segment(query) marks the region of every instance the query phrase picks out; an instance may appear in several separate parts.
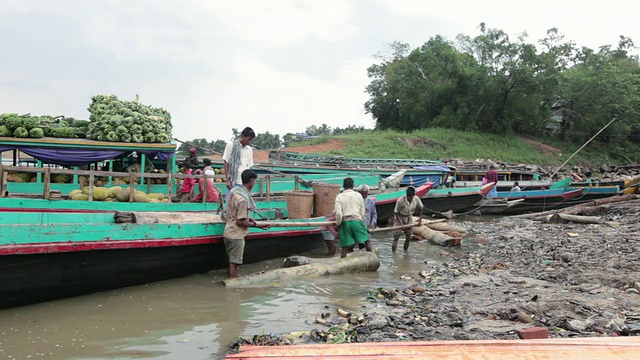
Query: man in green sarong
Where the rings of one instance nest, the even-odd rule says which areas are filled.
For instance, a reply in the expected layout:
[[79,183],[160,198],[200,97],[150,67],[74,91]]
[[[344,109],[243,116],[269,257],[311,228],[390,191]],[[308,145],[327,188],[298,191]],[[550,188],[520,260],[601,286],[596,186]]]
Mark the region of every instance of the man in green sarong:
[[354,191],[354,182],[352,178],[346,178],[343,182],[344,191],[337,196],[335,202],[335,209],[336,223],[339,228],[339,241],[341,249],[341,257],[346,257],[348,253],[353,251],[355,244],[365,244],[369,237],[366,226],[364,223],[365,213],[365,207],[363,198],[360,193]]

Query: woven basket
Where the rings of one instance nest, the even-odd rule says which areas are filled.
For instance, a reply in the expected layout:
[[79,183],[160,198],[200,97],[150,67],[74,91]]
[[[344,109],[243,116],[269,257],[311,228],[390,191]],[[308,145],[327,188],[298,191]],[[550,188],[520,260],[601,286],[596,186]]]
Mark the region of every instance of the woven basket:
[[290,191],[284,193],[288,211],[288,218],[293,219],[310,218],[312,213],[314,194],[312,191]]
[[315,195],[314,200],[314,216],[325,216],[335,209],[335,200],[337,196],[340,192],[340,185],[336,184],[318,183],[313,183],[313,191]]

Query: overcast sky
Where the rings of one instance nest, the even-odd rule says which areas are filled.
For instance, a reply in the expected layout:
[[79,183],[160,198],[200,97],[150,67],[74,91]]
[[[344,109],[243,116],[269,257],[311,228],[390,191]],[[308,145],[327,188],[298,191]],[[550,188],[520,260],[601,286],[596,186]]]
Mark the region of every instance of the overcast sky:
[[481,21],[514,37],[526,30],[530,44],[544,37],[547,29],[554,27],[578,45],[595,49],[606,44],[617,45],[620,35],[628,36],[640,46],[640,29],[637,18],[640,5],[635,1],[616,1],[595,4],[583,1],[522,1],[336,0],[214,0],[208,1],[130,0],[126,1],[86,0],[62,0],[22,1],[0,0],[0,112],[32,113],[38,115],[63,115],[87,119],[90,97],[95,94],[113,94],[132,101],[137,93],[144,104],[163,107],[171,112],[175,137],[184,140],[199,138],[230,140],[233,128],[253,127],[258,134],[265,131],[283,135],[288,132],[303,132],[308,126],[326,123],[333,128],[355,125],[373,128],[375,122],[364,111],[367,83],[366,68],[377,61],[373,56],[394,40],[405,42],[416,48],[438,34],[452,41],[458,33],[476,37]]

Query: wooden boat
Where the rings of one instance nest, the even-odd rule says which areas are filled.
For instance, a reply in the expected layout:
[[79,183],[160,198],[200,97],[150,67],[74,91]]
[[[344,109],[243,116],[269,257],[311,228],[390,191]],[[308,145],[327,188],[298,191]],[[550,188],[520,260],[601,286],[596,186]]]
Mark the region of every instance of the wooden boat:
[[498,198],[502,198],[510,200],[524,199],[524,201],[513,208],[506,209],[502,212],[505,214],[511,214],[531,212],[540,212],[568,206],[564,203],[570,200],[581,195],[584,189],[580,188],[564,189],[556,189],[536,190],[512,192],[498,192]]
[[252,360],[305,359],[392,359],[414,360],[423,359],[455,360],[462,359],[470,360],[553,359],[574,360],[599,359],[636,360],[640,349],[640,336],[608,337],[597,337],[508,340],[441,340],[328,344],[302,344],[291,346],[247,346],[241,345],[238,351],[227,354],[226,360]]
[[433,189],[428,192],[425,196],[421,197],[424,207],[423,214],[428,215],[439,215],[445,212],[450,211],[454,213],[458,213],[473,210],[478,202],[484,198],[495,185],[494,182],[477,187],[461,188],[449,188]]
[[479,212],[483,215],[488,215],[501,214],[525,201],[522,199],[511,200],[505,199],[495,198],[493,199],[484,199],[480,201],[477,205],[479,208]]
[[[395,191],[375,194],[373,193],[369,195],[374,199],[376,205],[376,209],[378,216],[378,224],[383,225],[393,218],[396,201],[401,197],[406,195],[406,188],[401,188]],[[427,194],[435,184],[430,182],[423,185],[416,187],[416,196],[421,198]]]
[[[74,190],[95,186],[100,181],[107,187],[118,185],[150,193],[159,193],[169,198],[178,190],[177,179],[184,179],[186,175],[177,173],[175,144],[142,144],[103,142],[81,139],[66,139],[50,138],[36,139],[0,138],[0,152],[13,152],[13,166],[0,165],[0,212],[10,211],[93,212],[116,211],[174,211],[209,212],[218,210],[218,204],[208,203],[153,203],[78,201],[59,200]],[[267,213],[266,217],[273,218],[277,213],[284,212],[286,217],[286,208],[283,201],[271,202],[273,195],[282,195],[287,191],[303,189],[314,182],[341,184],[348,175],[345,171],[333,173],[305,175],[305,182],[293,175],[285,176],[278,174],[260,176],[252,192],[263,200],[258,205],[260,210]],[[135,152],[139,154],[141,163],[148,163],[148,158],[152,158],[158,173],[146,173],[144,168],[138,173],[112,171],[115,168],[125,168],[131,160],[128,156]],[[366,184],[376,189],[381,179],[378,174],[352,175],[357,184]],[[222,181],[225,175],[214,175],[213,179],[220,193],[225,194],[227,189]],[[30,174],[32,181],[24,182],[11,181],[12,173]],[[52,179],[59,175],[68,177],[69,183],[56,183]],[[141,180],[122,184],[121,179],[129,179],[132,175]],[[18,156],[23,152],[32,156],[26,159]],[[57,198],[50,194],[58,194]]]
[[571,183],[571,177],[566,177],[566,178],[553,182],[549,187],[549,189],[563,189],[568,187]]
[[[438,161],[405,159],[353,159],[312,154],[303,154],[294,153],[296,158],[286,157],[285,161],[275,161],[257,164],[258,173],[266,174],[270,173],[275,174],[285,173],[298,175],[303,177],[307,174],[328,174],[338,172],[345,172],[350,175],[379,175],[383,179],[393,175],[400,169],[407,169],[400,186],[419,186],[427,182],[433,182],[435,188],[445,183],[447,178],[452,170]],[[222,162],[218,162],[218,166],[222,166]]]
[[569,187],[566,189],[581,189],[583,190],[582,194],[571,199],[566,201],[565,205],[568,206],[574,205],[594,200],[605,198],[622,194],[618,185],[614,186],[587,187]]
[[[541,189],[543,187],[548,187],[552,184],[550,180],[539,180],[539,174],[528,167],[522,166],[511,166],[506,168],[496,169],[498,176],[498,183],[497,187],[498,191],[503,191],[510,190],[514,183],[518,182],[521,188],[529,190]],[[465,164],[461,166],[457,166],[453,173],[455,177],[457,186],[464,187],[472,187],[482,185],[482,179],[491,163],[485,163],[477,164]]]
[[[117,223],[113,213],[17,213],[5,212],[0,219],[0,287],[0,308],[5,308],[112,289],[189,275],[228,266],[222,236],[224,224],[217,215],[207,214],[151,213],[137,213],[136,223]],[[283,257],[315,248],[323,243],[319,226],[299,226],[304,223],[321,221],[325,218],[280,220],[282,226],[272,227],[267,230],[251,228],[246,240],[244,263],[250,263],[273,258]]]

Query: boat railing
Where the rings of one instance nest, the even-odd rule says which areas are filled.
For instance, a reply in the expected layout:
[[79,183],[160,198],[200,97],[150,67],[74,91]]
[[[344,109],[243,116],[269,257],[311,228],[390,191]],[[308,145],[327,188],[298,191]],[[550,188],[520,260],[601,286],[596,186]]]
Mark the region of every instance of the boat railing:
[[[165,194],[169,199],[175,192],[175,188],[180,187],[180,181],[188,178],[199,179],[211,179],[214,183],[225,184],[226,174],[207,175],[203,174],[162,173],[148,172],[123,172],[99,170],[88,170],[47,167],[32,167],[0,165],[0,197],[6,197],[9,177],[10,172],[31,173],[36,173],[36,182],[43,185],[41,196],[45,199],[50,199],[52,191],[51,186],[51,176],[60,174],[73,176],[73,183],[68,185],[77,185],[78,190],[89,186],[89,201],[93,201],[93,191],[96,186],[96,181],[104,177],[108,177],[107,186],[118,186],[125,185],[133,190],[137,186],[145,186],[145,179],[163,179],[163,185],[153,185],[153,181],[146,181],[147,193],[151,193],[155,189],[157,193],[158,187],[166,186]],[[257,188],[257,196],[268,201],[274,196],[281,195],[281,190],[272,190],[272,180],[278,182],[284,178],[293,180],[293,190],[300,190],[304,180],[298,175],[290,174],[258,175]],[[134,201],[135,191],[130,191],[130,201]],[[202,201],[206,202],[207,193],[205,190]],[[121,178],[129,178],[128,183],[121,181]],[[219,193],[225,193],[219,188]]]

